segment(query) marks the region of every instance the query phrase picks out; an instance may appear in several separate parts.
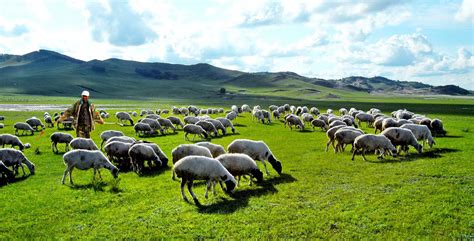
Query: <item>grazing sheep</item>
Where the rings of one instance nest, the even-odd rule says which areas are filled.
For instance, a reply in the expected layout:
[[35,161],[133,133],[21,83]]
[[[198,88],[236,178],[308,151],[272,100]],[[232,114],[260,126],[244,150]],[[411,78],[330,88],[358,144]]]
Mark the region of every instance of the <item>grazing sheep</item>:
[[327,117],[328,119],[327,123],[330,124],[335,121],[343,121],[342,117],[334,116],[329,116]]
[[128,153],[130,157],[131,163],[134,171],[138,174],[142,174],[144,166],[144,162],[148,160],[148,166],[153,169],[154,168],[161,167],[162,163],[159,157],[156,153],[151,146],[141,143],[137,144],[133,144],[130,148]]
[[279,120],[280,116],[280,112],[278,110],[274,110],[272,113],[274,119],[275,119]]
[[[188,156],[203,156],[211,158],[213,157],[212,154],[208,148],[200,145],[190,144],[180,144],[180,145],[173,149],[171,153],[172,157],[172,161],[174,165],[177,162],[181,159]],[[175,180],[175,175],[174,170],[172,174],[172,179]]]
[[233,134],[234,132],[235,134],[235,129],[231,121],[225,118],[217,118],[215,119],[222,123],[222,125],[226,128],[230,128]]
[[104,150],[109,160],[113,161],[119,164],[118,167],[121,170],[129,170],[131,161],[128,153],[132,143],[128,143],[117,141],[110,141],[112,142],[108,142],[104,147]]
[[345,108],[341,108],[340,107],[339,112],[341,115],[346,115],[348,112],[349,111]]
[[442,121],[438,119],[433,119],[432,121],[431,119],[430,126],[432,131],[435,136],[446,136],[446,132],[447,133],[444,129]]
[[338,152],[343,152],[344,150],[344,146],[348,144],[351,144],[352,148],[351,149],[352,152],[354,149],[354,142],[355,138],[363,134],[364,134],[361,130],[343,129],[344,128],[337,130],[334,135],[334,138],[336,142],[335,151],[334,149],[335,153]]
[[174,124],[176,129],[177,129],[179,125],[182,128],[184,128],[184,125],[180,119],[180,118],[174,116],[170,116],[166,118],[172,122],[172,124]]
[[269,108],[270,111],[273,111],[278,109],[278,106],[274,105],[270,105]]
[[205,120],[213,124],[217,131],[221,130],[222,134],[222,135],[226,135],[226,129],[222,123],[220,121],[212,119],[207,119],[209,120]]
[[213,157],[215,158],[221,155],[226,153],[224,147],[220,145],[211,143],[212,142],[198,142],[200,143],[196,143],[196,145],[201,146],[207,148],[211,152],[212,156]]
[[161,162],[161,166],[163,167],[167,166],[168,161],[168,157],[166,155],[157,144],[152,142],[144,141],[140,140],[142,141],[137,141],[136,144],[142,144],[151,147],[158,157],[159,157]]
[[186,116],[188,117],[184,117],[184,120],[185,124],[194,124],[198,122],[199,121],[201,120],[197,117],[191,116]]
[[313,119],[315,120],[311,121],[312,127],[313,125],[313,131],[315,127],[320,127],[323,131],[327,131],[329,127],[328,126],[324,121],[317,119]]
[[70,141],[70,145],[72,149],[76,149],[91,150],[99,150],[99,149],[92,139],[87,138],[77,137]]
[[335,150],[334,140],[335,142],[334,136],[335,132],[340,129],[342,128],[354,130],[356,129],[352,127],[349,127],[344,124],[345,125],[339,125],[331,127],[327,130],[326,135],[328,138],[328,142],[326,143],[326,147],[325,151],[327,152],[330,144],[331,145],[332,145]]
[[359,127],[355,122],[353,117],[351,116],[347,117],[345,117],[341,120],[347,124],[345,125],[352,126],[353,126],[357,128]]
[[252,179],[255,178],[259,182],[263,182],[263,173],[259,169],[254,160],[245,154],[232,153],[230,154],[223,154],[216,158],[232,175],[238,179],[237,186],[240,184],[240,177],[244,175],[250,175],[250,185],[252,185],[253,181]]
[[116,113],[116,117],[122,126],[123,125],[124,125],[123,121],[128,121],[130,122],[130,126],[133,126],[134,124],[134,123],[130,115],[131,114],[129,114],[125,112],[118,112]]
[[376,134],[377,132],[378,131],[382,132],[383,128],[383,120],[389,117],[381,116],[383,117],[376,118],[373,124],[375,131]]
[[336,126],[343,125],[347,126],[347,123],[343,121],[337,120],[334,121],[329,124],[329,128],[335,127]]
[[325,115],[321,115],[316,119],[324,121],[326,124],[329,124],[329,117]]
[[200,112],[200,114],[204,114],[202,115],[207,114],[208,114],[208,110],[206,109],[201,109]]
[[333,109],[327,109],[326,113],[329,114],[333,114],[334,110],[333,112]]
[[192,106],[188,106],[188,108],[187,108],[189,112],[195,115],[195,116],[199,115],[200,111],[199,108],[196,107],[191,105]]
[[16,136],[9,134],[0,134],[0,144],[4,149],[5,147],[5,145],[11,145],[12,149],[14,146],[18,146],[19,150],[22,151],[25,149],[30,148],[30,144],[29,143],[23,144],[20,139]]
[[105,145],[113,141],[117,141],[127,143],[133,143],[137,140],[136,139],[131,137],[125,136],[115,136],[110,138],[106,141]]
[[52,117],[49,115],[45,115],[44,118],[44,120],[48,127],[54,127],[54,123]]
[[300,129],[300,131],[303,131],[304,129],[304,124],[302,120],[296,115],[292,114],[289,114],[285,119],[285,127],[287,123],[291,131],[292,130],[292,126],[296,126],[295,127]]
[[232,105],[231,107],[231,111],[236,112],[234,113],[239,113],[239,109],[236,105]]
[[15,135],[19,136],[19,130],[22,130],[22,134],[23,136],[25,132],[30,132],[32,136],[33,134],[34,136],[34,131],[35,131],[28,123],[18,122],[14,124],[15,131]]
[[172,133],[176,133],[176,129],[172,122],[170,121],[172,120],[160,118],[156,120],[160,123],[159,124],[164,128],[164,131],[168,131],[166,130],[170,129],[174,132]]
[[360,113],[355,116],[355,119],[357,119],[359,127],[361,124],[361,122],[365,122],[367,123],[367,127],[372,127],[372,125],[375,120],[373,116],[373,115],[366,113]]
[[20,151],[12,148],[6,148],[4,149],[0,149],[0,159],[6,166],[13,167],[15,171],[14,170],[15,174],[18,174],[18,167],[22,167],[23,175],[25,175],[25,171],[23,165],[24,164],[26,165],[29,170],[30,174],[33,175],[35,174],[35,165],[27,159],[25,155]]
[[242,112],[247,112],[251,113],[251,109],[249,105],[245,104],[243,104],[241,108],[242,110]]
[[201,126],[193,124],[186,124],[183,129],[185,133],[185,137],[184,138],[189,141],[188,134],[194,134],[193,139],[194,141],[195,136],[198,135],[203,139],[207,139],[209,137],[208,134]]
[[267,145],[262,141],[256,141],[245,139],[237,139],[230,143],[227,149],[229,153],[241,153],[249,155],[252,159],[261,161],[264,166],[267,175],[269,175],[268,169],[267,169],[265,161],[269,162],[278,174],[281,174],[282,168],[281,162],[276,159],[272,153]]
[[155,129],[152,128],[149,124],[140,122],[134,125],[134,130],[137,136],[151,136],[156,134],[157,133]]
[[0,161],[0,178],[4,179],[5,178],[9,180],[13,180],[15,176],[13,171],[8,168],[3,162],[4,161]]
[[406,111],[397,111],[395,117],[398,119],[405,119],[407,120],[412,118],[413,114],[412,112]]
[[280,114],[285,113],[286,109],[285,111],[285,106],[281,106],[277,108],[279,109],[275,110]]
[[308,113],[304,113],[301,115],[301,119],[302,118],[304,122],[311,123],[312,120],[314,120],[314,116],[312,114]]
[[412,131],[418,141],[422,140],[422,147],[424,147],[425,140],[426,141],[427,141],[431,149],[434,143],[436,142],[433,139],[431,132],[428,127],[424,125],[412,124],[405,124],[400,127],[403,128],[408,129]]
[[59,143],[65,143],[65,151],[66,153],[69,149],[69,146],[72,140],[73,140],[73,136],[70,134],[69,133],[55,132],[50,136],[51,142],[52,151],[56,153],[60,152],[59,151],[57,145]]
[[316,116],[320,114],[320,113],[319,109],[315,107],[311,107],[309,112],[314,115]]
[[235,119],[237,116],[237,112],[232,111],[228,113],[225,117],[227,119],[231,121]]
[[258,121],[256,122],[261,121],[262,123],[266,123],[265,122],[264,116],[262,110],[254,110],[252,114],[252,116]]
[[225,182],[226,186],[226,192],[233,192],[236,185],[236,180],[228,170],[218,161],[214,159],[208,157],[198,156],[187,156],[179,161],[175,164],[173,169],[177,176],[182,179],[181,182],[181,193],[184,200],[189,201],[186,197],[184,191],[184,187],[187,183],[188,190],[196,204],[199,204],[199,202],[192,190],[194,180],[206,180],[207,183],[205,195],[205,198],[207,198],[209,189],[212,188],[215,194],[215,185],[216,181]]
[[210,122],[203,120],[200,121],[195,124],[196,125],[201,126],[210,136],[210,133],[214,133],[214,135],[216,138],[218,134],[217,130],[214,125]]
[[66,166],[62,180],[62,184],[64,184],[66,176],[69,172],[69,177],[71,185],[74,185],[72,178],[72,172],[74,168],[81,170],[87,170],[93,167],[94,171],[93,179],[95,180],[96,174],[98,171],[100,179],[102,179],[99,168],[104,168],[109,169],[113,177],[116,178],[118,177],[118,168],[113,165],[106,157],[103,153],[97,150],[73,150],[68,152],[63,155],[63,160]]
[[360,153],[365,161],[367,161],[365,156],[366,152],[375,152],[379,151],[380,153],[379,158],[383,158],[384,154],[388,152],[395,158],[397,152],[395,147],[388,138],[381,134],[377,135],[371,134],[365,134],[357,137],[354,141],[354,149],[352,157],[352,162],[356,154]]
[[41,126],[42,130],[45,128],[44,124],[37,118],[35,117],[33,117],[26,120],[27,125],[28,124],[34,129],[37,131],[38,131],[38,127]]
[[392,118],[386,118],[382,120],[382,131],[388,128],[393,127],[399,127],[398,122],[396,119]]
[[144,117],[147,118],[156,120],[162,117],[158,116],[160,115],[154,114],[148,114]]
[[418,143],[416,138],[412,132],[411,131],[411,130],[398,127],[392,127],[385,129],[381,134],[387,137],[391,141],[394,146],[400,146],[400,152],[405,151],[408,155],[408,146],[410,145],[414,147],[421,155],[422,151],[422,146]]
[[[139,120],[139,124],[140,123],[148,124],[151,128],[153,130],[152,134],[148,134],[150,135],[155,134],[155,132],[159,130],[162,135],[164,135],[164,130],[161,125],[158,121],[158,120],[150,118],[146,118]],[[145,126],[144,128],[146,128]]]
[[100,147],[101,151],[103,147],[103,145],[109,139],[112,137],[117,136],[124,136],[124,133],[120,131],[112,130],[105,130],[107,131],[103,131],[100,135],[100,137],[102,140]]
[[262,110],[263,118],[266,119],[268,124],[272,123],[271,122],[271,116],[270,112],[266,111],[267,110]]

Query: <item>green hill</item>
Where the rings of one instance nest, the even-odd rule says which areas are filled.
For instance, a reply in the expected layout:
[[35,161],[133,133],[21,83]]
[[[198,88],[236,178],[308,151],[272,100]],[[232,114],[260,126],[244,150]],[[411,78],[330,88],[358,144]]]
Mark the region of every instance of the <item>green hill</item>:
[[[309,78],[290,72],[267,73],[269,72],[248,73],[220,68],[207,64],[184,65],[161,63],[148,63],[115,59],[84,61],[80,60],[48,50],[41,50],[23,55],[0,55],[0,93],[55,96],[76,96],[82,89],[88,89],[98,98],[118,98],[122,97],[131,98],[153,97],[168,98],[216,98],[246,95],[259,96],[295,96],[306,99],[323,98],[335,98],[347,96],[362,96],[368,93],[437,94],[464,95],[471,92],[456,86],[446,86],[436,87],[415,82],[405,82],[390,80],[383,77],[350,77],[338,80],[329,80]],[[220,95],[219,90],[223,87],[227,89],[227,95]]]

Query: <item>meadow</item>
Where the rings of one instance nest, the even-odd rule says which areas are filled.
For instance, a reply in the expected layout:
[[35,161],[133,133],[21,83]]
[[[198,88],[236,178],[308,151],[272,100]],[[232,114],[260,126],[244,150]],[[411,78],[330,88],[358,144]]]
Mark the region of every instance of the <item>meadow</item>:
[[[312,102],[300,100],[277,99],[276,103],[305,104],[318,107],[324,112],[326,108],[353,107],[365,109],[376,107],[388,114],[397,108],[403,107],[429,117],[442,119],[449,136],[436,138],[436,145],[419,155],[411,148],[409,156],[389,157],[381,161],[371,154],[366,162],[358,155],[353,162],[347,148],[345,153],[324,152],[327,136],[320,130],[291,131],[278,120],[269,125],[252,121],[249,113],[243,113],[235,120],[236,134],[213,138],[212,142],[226,146],[235,139],[242,138],[265,141],[283,165],[283,172],[280,176],[269,166],[271,175],[265,176],[262,184],[250,186],[245,178],[231,197],[217,187],[217,195],[204,199],[205,184],[196,184],[194,190],[202,206],[182,201],[178,181],[171,181],[171,163],[165,170],[140,176],[133,172],[119,173],[119,180],[115,181],[107,170],[102,171],[103,181],[92,181],[92,170],[72,172],[76,186],[64,185],[60,183],[65,167],[62,158],[64,146],[59,144],[60,154],[52,154],[49,137],[57,128],[47,128],[42,136],[38,131],[34,136],[22,136],[21,140],[33,146],[24,153],[36,166],[36,175],[17,176],[15,182],[0,185],[0,240],[25,239],[49,239],[134,238],[138,239],[161,238],[216,238],[239,239],[247,238],[360,239],[472,239],[474,235],[474,163],[474,101],[461,99],[431,101],[420,99],[391,99],[375,98],[367,102],[346,100]],[[143,107],[154,109],[192,103],[155,100],[144,106],[140,101],[118,100],[94,100],[97,106],[108,104],[119,104],[125,106],[110,111],[112,117],[103,125],[97,125],[91,139],[100,144],[99,134],[104,130],[115,129],[135,138],[132,127],[116,125],[114,115],[117,110],[138,111]],[[42,117],[44,111],[0,111],[5,118],[5,127],[0,133],[14,133],[13,124],[33,116]],[[170,158],[171,149],[186,142],[180,129],[178,133],[144,139],[157,143]],[[75,99],[44,97],[37,97],[36,103],[70,104]],[[241,100],[210,101],[208,105],[230,108],[231,103],[242,104]],[[1,97],[1,103],[29,103],[31,98]],[[247,104],[261,104],[264,108],[273,103],[266,99],[252,99]],[[363,124],[361,128],[369,134],[374,131]]]

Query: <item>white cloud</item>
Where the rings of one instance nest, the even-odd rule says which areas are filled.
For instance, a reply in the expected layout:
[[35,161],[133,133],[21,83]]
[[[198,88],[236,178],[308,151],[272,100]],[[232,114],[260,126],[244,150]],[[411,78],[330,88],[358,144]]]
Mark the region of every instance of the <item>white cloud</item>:
[[471,23],[472,24],[474,20],[474,0],[463,0],[463,1],[458,11],[455,15],[455,19],[459,21],[466,21],[466,22],[470,21]]

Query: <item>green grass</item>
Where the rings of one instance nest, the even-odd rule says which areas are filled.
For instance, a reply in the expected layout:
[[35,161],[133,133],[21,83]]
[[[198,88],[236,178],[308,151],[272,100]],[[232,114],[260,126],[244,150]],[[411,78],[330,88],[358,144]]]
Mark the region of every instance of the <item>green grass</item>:
[[[436,146],[420,155],[411,150],[410,156],[379,160],[373,155],[368,156],[368,163],[359,156],[352,162],[349,152],[338,154],[324,152],[326,134],[318,130],[301,132],[285,129],[279,120],[270,125],[262,125],[251,120],[249,114],[244,114],[235,121],[238,134],[213,139],[212,142],[226,146],[235,138],[245,138],[265,141],[283,165],[283,173],[280,177],[269,165],[271,176],[265,176],[264,184],[251,186],[244,180],[233,196],[226,195],[218,187],[217,196],[210,195],[208,201],[204,197],[204,185],[196,184],[194,190],[203,207],[182,201],[178,182],[171,180],[171,168],[150,176],[139,176],[132,172],[119,174],[118,184],[106,169],[102,171],[103,181],[92,182],[92,171],[73,171],[73,178],[77,186],[61,185],[60,181],[65,168],[61,154],[52,154],[48,136],[57,129],[48,128],[43,136],[38,135],[21,137],[22,141],[32,143],[32,148],[25,151],[26,156],[36,164],[37,175],[24,177],[17,176],[17,181],[0,187],[0,217],[4,220],[0,226],[0,240],[22,239],[79,238],[133,238],[142,239],[166,237],[183,238],[221,238],[236,239],[247,238],[362,239],[447,239],[472,238],[474,231],[474,212],[472,205],[474,198],[474,147],[474,118],[472,114],[472,101],[467,103],[461,101],[444,105],[432,104],[428,101],[419,100],[411,103],[315,102],[318,107],[342,105],[347,106],[376,106],[388,113],[396,106],[407,106],[443,120],[449,137],[436,138]],[[168,156],[173,148],[185,142],[181,130],[178,134],[146,139],[158,143]],[[5,117],[5,127],[0,133],[13,133],[12,123],[34,116],[42,117],[42,112],[1,112]],[[98,125],[92,137],[96,143],[100,143],[99,135],[102,130],[117,129],[133,137],[132,128],[110,124]],[[34,103],[70,103],[70,99],[56,99],[40,97]],[[120,100],[118,104],[137,105],[132,109],[140,110],[143,105],[135,101]],[[148,106],[169,108],[172,103],[153,101]],[[111,100],[96,100],[97,105],[115,103]],[[214,104],[228,107],[230,101]],[[37,147],[41,151],[38,156],[33,152]],[[28,103],[29,97],[25,97],[20,103]],[[363,129],[373,134],[364,124]],[[6,97],[0,97],[3,104]]]

